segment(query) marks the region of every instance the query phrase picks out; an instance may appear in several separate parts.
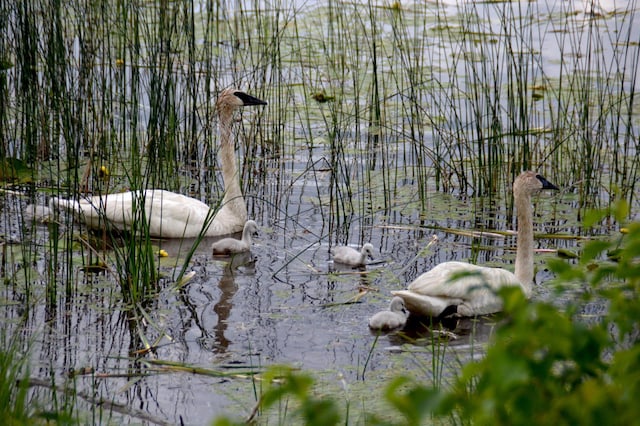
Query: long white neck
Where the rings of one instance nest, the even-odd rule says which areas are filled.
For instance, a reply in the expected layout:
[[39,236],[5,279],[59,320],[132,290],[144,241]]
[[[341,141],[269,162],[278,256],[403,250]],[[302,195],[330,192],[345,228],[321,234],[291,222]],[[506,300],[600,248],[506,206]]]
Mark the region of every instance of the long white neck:
[[515,275],[521,284],[528,298],[532,290],[534,275],[534,255],[533,212],[530,196],[516,191],[514,201],[517,212],[517,251],[515,265]]
[[252,231],[248,228],[245,226],[244,230],[243,228],[242,241],[244,242],[250,246],[252,243]]
[[219,214],[223,212],[230,214],[237,218],[239,223],[243,225],[246,220],[247,214],[246,206],[241,189],[237,166],[237,162],[234,143],[232,139],[232,132],[233,110],[224,108],[219,111],[220,127],[220,135],[221,139],[219,152],[222,169],[223,181],[225,190]]
[[360,258],[359,262],[362,264],[366,263],[367,258],[369,253],[369,251],[368,247],[364,246],[361,249],[360,254]]

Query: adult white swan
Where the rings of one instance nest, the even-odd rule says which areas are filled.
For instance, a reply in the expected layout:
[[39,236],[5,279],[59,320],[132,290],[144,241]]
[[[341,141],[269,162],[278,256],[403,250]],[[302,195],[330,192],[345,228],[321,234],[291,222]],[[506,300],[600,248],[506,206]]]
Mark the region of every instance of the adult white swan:
[[517,251],[515,265],[515,274],[504,269],[478,266],[463,262],[454,261],[442,263],[417,278],[404,290],[391,293],[403,299],[407,308],[412,314],[423,316],[442,317],[452,315],[467,317],[492,313],[502,311],[502,301],[496,293],[500,288],[508,286],[520,286],[527,297],[531,296],[534,274],[533,208],[531,202],[531,196],[544,189],[558,190],[557,187],[535,172],[525,171],[516,178],[513,185],[514,201],[517,212]]
[[152,189],[89,197],[78,201],[55,198],[50,201],[52,206],[66,209],[80,215],[89,227],[97,229],[110,228],[121,230],[129,230],[136,219],[134,206],[144,206],[150,236],[168,238],[189,238],[196,237],[202,232],[208,217],[210,222],[204,236],[219,236],[242,231],[247,218],[247,211],[239,181],[234,143],[231,134],[234,111],[240,107],[252,105],[266,105],[266,102],[236,89],[230,88],[223,91],[218,98],[216,108],[219,116],[220,146],[219,154],[222,168],[223,182],[225,186],[224,196],[215,217],[211,218],[212,211],[208,205],[196,199],[164,190]]

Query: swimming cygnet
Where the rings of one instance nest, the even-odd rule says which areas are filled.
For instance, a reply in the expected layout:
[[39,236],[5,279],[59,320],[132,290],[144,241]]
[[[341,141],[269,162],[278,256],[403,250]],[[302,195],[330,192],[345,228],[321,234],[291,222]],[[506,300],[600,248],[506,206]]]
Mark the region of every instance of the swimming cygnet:
[[403,299],[399,297],[394,297],[391,302],[388,310],[381,311],[373,315],[369,320],[368,324],[371,329],[380,330],[390,330],[403,327],[406,323],[409,313],[405,308]]
[[28,204],[23,211],[23,216],[25,219],[25,221],[32,222],[46,223],[50,221],[52,216],[52,213],[49,207],[41,205]]
[[362,266],[367,264],[367,257],[373,258],[373,252],[374,248],[372,244],[367,243],[362,246],[360,251],[348,246],[339,246],[335,247],[331,250],[334,262],[354,266]]
[[212,249],[213,255],[226,255],[250,251],[252,242],[252,236],[258,232],[258,227],[255,221],[249,219],[244,226],[241,241],[233,238],[224,238],[212,244]]

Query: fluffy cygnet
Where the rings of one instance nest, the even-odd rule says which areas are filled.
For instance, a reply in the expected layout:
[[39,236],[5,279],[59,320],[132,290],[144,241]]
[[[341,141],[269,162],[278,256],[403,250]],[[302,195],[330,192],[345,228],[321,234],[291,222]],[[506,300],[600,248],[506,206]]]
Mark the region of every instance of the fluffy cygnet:
[[371,329],[378,330],[390,330],[403,327],[406,323],[409,313],[405,308],[403,299],[399,297],[394,297],[391,301],[389,309],[374,314],[369,320],[368,324]]
[[52,214],[50,208],[46,206],[40,205],[28,204],[23,211],[23,214],[26,221],[31,222],[47,223],[51,220]]
[[249,219],[244,226],[241,241],[233,238],[225,238],[215,242],[212,245],[212,249],[213,255],[226,255],[240,253],[250,251],[252,242],[252,236],[258,232],[258,227],[255,221]]
[[367,243],[363,245],[360,251],[348,246],[339,246],[335,247],[331,250],[334,262],[354,266],[362,266],[367,264],[367,257],[373,258],[373,252],[374,248],[372,244]]

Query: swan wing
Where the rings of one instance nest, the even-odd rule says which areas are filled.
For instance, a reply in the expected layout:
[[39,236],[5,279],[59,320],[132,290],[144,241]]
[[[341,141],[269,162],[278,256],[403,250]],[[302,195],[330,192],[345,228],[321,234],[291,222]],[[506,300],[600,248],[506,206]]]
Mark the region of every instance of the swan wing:
[[57,198],[52,199],[51,203],[57,207],[72,212],[82,218],[88,227],[94,229],[101,229],[107,227],[113,227],[119,230],[127,229],[126,225],[130,223],[131,219],[131,207],[133,204],[133,192],[125,192],[113,194],[83,198],[77,201]]
[[488,314],[502,310],[502,302],[496,291],[505,286],[521,286],[514,274],[504,269],[484,267],[461,262],[444,262],[418,277],[408,286],[407,290],[392,292],[392,294],[403,298],[407,309],[414,314],[430,316],[439,316],[448,306],[456,305],[458,316],[471,316]]
[[148,223],[150,235],[168,238],[175,238],[196,237],[201,231],[209,212],[209,207],[198,200],[179,194],[163,190],[148,190],[141,192],[132,191],[91,197],[75,201],[59,199],[54,203],[61,207],[81,215],[89,228],[100,229],[109,227],[121,230],[130,230],[136,218],[134,205],[138,206],[144,202],[145,213]]
[[505,269],[484,267],[462,262],[446,262],[440,264],[418,277],[408,286],[408,290],[416,293],[425,295],[466,299],[474,291],[484,288],[494,292],[505,286],[521,285],[513,273]]
[[149,234],[153,236],[159,236],[167,238],[179,238],[194,237],[199,235],[210,207],[198,200],[179,194],[163,190],[147,190],[143,192],[130,192],[118,194],[111,194],[90,199],[89,203],[93,208],[84,207],[83,211],[88,224],[87,211],[91,211],[90,218],[92,223],[102,213],[112,227],[122,230],[131,229],[136,218],[134,205],[139,205],[144,202],[145,213],[149,228]]
[[196,199],[180,194],[162,190],[147,190],[145,193],[145,206],[147,218],[149,222],[149,233],[152,235],[161,236],[167,238],[191,238],[196,237],[201,233],[208,216],[213,214],[208,205]]

